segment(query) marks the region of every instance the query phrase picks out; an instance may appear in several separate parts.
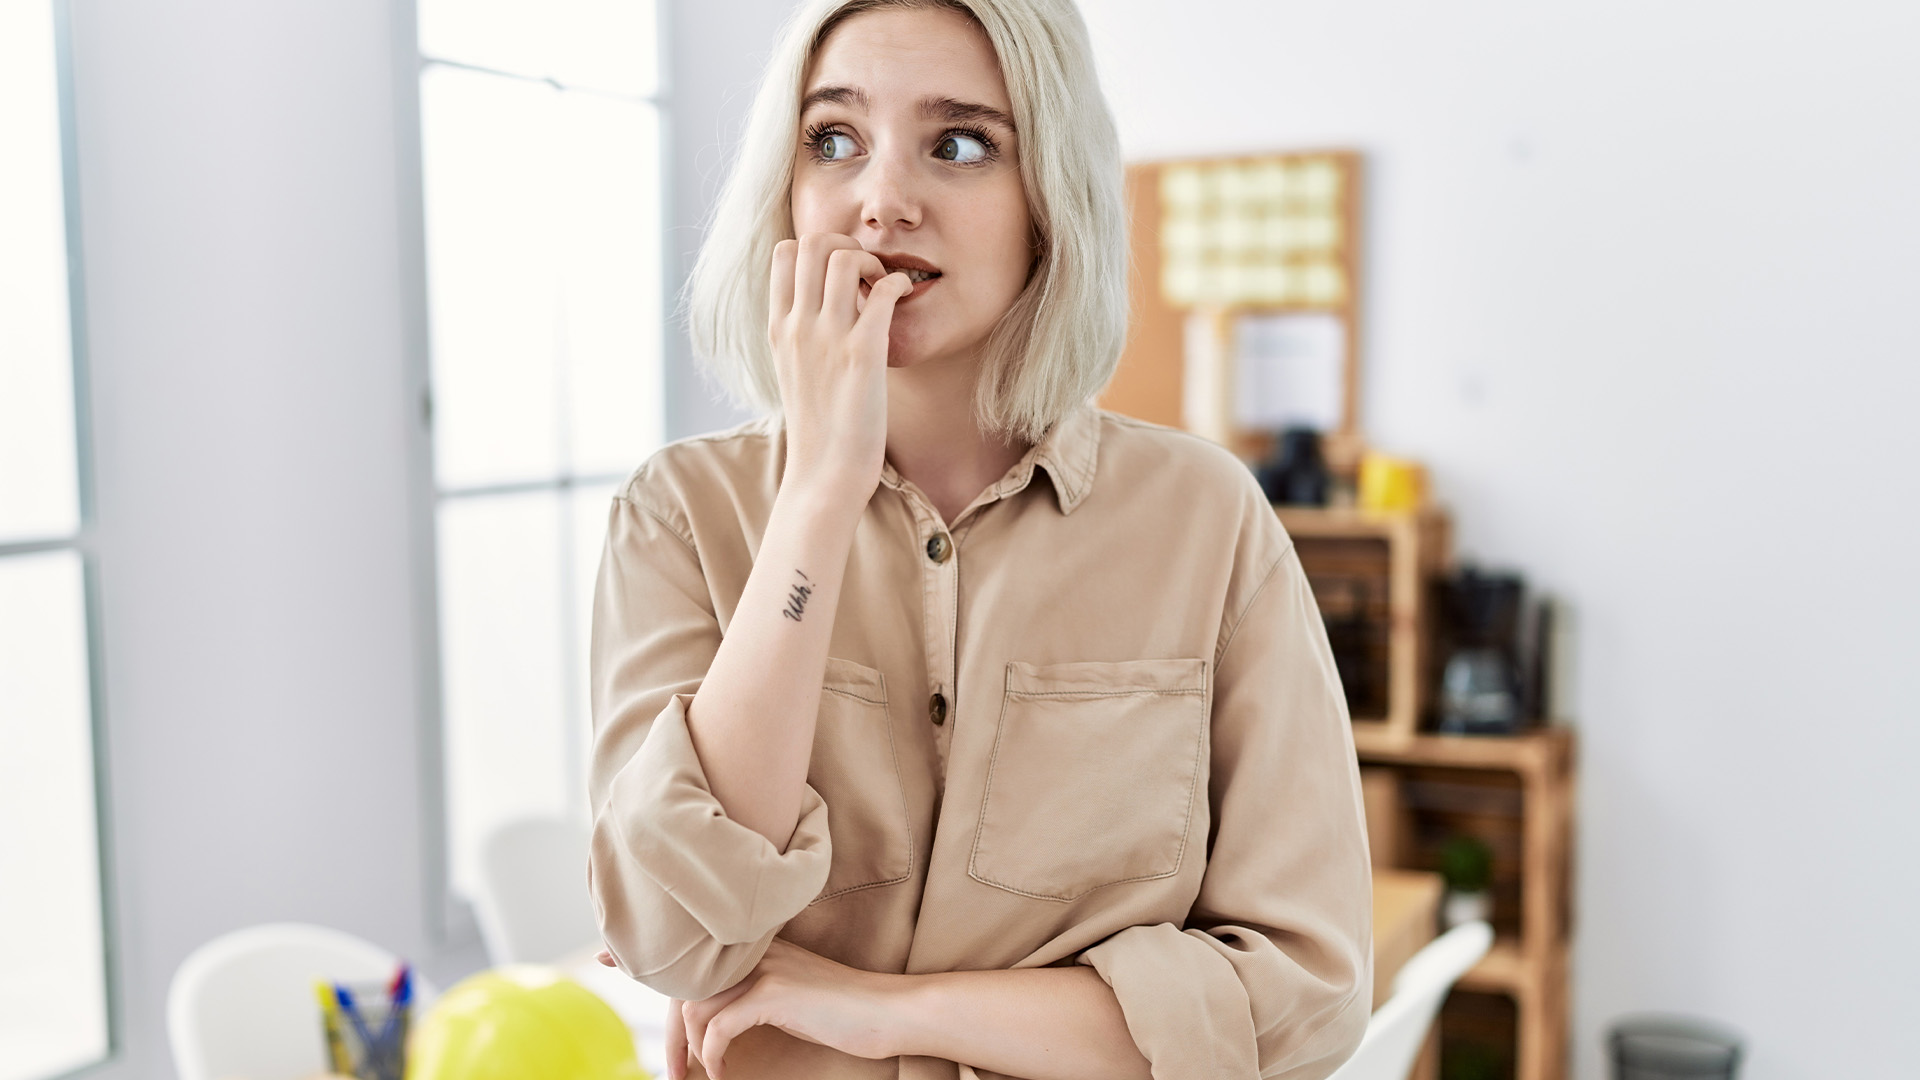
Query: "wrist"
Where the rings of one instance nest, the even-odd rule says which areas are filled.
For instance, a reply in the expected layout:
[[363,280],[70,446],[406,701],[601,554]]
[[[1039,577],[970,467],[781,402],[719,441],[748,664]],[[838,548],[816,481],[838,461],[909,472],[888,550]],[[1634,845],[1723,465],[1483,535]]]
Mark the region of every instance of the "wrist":
[[887,1057],[906,1056],[935,1056],[939,1045],[937,1020],[940,1015],[941,973],[914,975],[878,974],[873,989],[873,1015],[880,1030]]
[[783,478],[777,494],[777,503],[790,506],[810,517],[825,516],[836,519],[857,520],[871,499],[878,482],[878,476],[858,478],[851,474],[820,470],[797,472],[791,469]]

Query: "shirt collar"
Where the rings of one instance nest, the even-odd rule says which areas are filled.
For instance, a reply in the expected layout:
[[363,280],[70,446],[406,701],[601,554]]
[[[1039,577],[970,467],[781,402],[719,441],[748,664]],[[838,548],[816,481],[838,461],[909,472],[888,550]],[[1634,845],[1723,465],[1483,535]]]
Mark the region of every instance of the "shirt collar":
[[[1098,412],[1089,402],[1075,407],[1051,426],[1041,440],[1028,450],[993,487],[994,498],[1004,498],[1022,491],[1030,484],[1036,467],[1044,470],[1052,485],[1061,514],[1071,514],[1090,492],[1097,465],[1101,424]],[[883,462],[881,484],[898,491],[905,483],[890,462]],[[774,423],[779,424],[783,418],[775,418]]]
[[1098,412],[1089,404],[1082,404],[1069,411],[1020,459],[996,485],[998,496],[1003,498],[1025,489],[1031,482],[1035,467],[1043,468],[1051,483],[1062,514],[1071,514],[1090,492],[1097,465],[1101,426]]

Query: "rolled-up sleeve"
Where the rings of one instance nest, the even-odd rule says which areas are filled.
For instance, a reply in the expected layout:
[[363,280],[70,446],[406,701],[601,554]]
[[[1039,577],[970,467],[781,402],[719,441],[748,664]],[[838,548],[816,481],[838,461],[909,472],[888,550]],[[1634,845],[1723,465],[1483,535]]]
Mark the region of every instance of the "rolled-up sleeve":
[[691,536],[671,523],[672,515],[623,495],[614,499],[595,593],[591,650],[591,700],[595,731],[589,782],[593,826],[588,869],[589,886],[605,943],[623,971],[665,995],[688,1000],[704,999],[742,980],[760,960],[776,931],[824,888],[831,857],[825,804],[810,786],[805,793],[798,827],[782,852],[759,833],[730,819],[711,791],[687,726],[687,710],[719,647],[721,630]]
[[1290,541],[1283,544],[1238,620],[1227,625],[1217,658],[1212,710],[1209,795],[1212,823],[1204,882],[1185,925],[1141,925],[1122,930],[1079,955],[1115,990],[1130,1031],[1158,1078],[1276,1078],[1318,1080],[1331,1074],[1356,1049],[1369,1019],[1371,996],[1371,883],[1358,771],[1346,706],[1318,610]]

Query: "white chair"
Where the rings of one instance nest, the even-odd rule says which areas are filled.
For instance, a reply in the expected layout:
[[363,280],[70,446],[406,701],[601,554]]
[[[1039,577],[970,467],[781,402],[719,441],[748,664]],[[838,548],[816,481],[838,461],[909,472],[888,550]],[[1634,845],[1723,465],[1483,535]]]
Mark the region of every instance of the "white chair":
[[590,837],[584,827],[570,821],[555,819],[523,819],[500,826],[483,840],[480,853],[477,895],[473,897],[476,920],[492,964],[533,963],[553,965],[606,1000],[634,1032],[642,1063],[657,1074],[664,1075],[667,998],[592,959],[603,945],[588,891],[585,870]]
[[587,889],[586,866],[589,838],[585,827],[568,820],[527,818],[504,824],[487,835],[480,846],[477,896],[473,896],[476,920],[490,961],[496,966],[517,963],[551,964],[590,947],[599,948],[600,934]]
[[[184,960],[173,977],[168,999],[168,1029],[178,1080],[214,1080],[241,1075],[252,1080],[300,1080],[330,1070],[313,983],[317,980],[373,984],[391,979],[399,961],[394,955],[350,934],[320,926],[287,923],[261,925],[226,934],[200,947]],[[436,996],[429,982],[415,974],[414,989],[417,1009]]]
[[1372,1015],[1362,1041],[1354,1055],[1333,1074],[1330,1080],[1404,1080],[1410,1073],[1438,1009],[1454,982],[1477,963],[1490,948],[1494,936],[1490,925],[1482,920],[1460,924],[1424,947],[1402,967],[1393,982],[1391,997]]

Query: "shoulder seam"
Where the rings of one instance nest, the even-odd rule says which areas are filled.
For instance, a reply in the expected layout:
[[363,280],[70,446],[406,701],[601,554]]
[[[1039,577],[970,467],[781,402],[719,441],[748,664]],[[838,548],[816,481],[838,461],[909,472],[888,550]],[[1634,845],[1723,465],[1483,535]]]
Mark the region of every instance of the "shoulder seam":
[[1225,447],[1205,437],[1184,429],[1157,423],[1103,409],[1099,412],[1105,417],[1119,424],[1138,429],[1161,432],[1186,438],[1210,447],[1226,451]]
[[1260,595],[1271,582],[1279,567],[1294,550],[1293,539],[1289,536],[1286,543],[1262,576],[1260,583],[1253,591],[1240,611],[1235,615],[1231,626],[1227,628],[1215,654],[1214,667],[1218,669],[1245,618]]
[[667,516],[646,502],[637,500],[625,491],[614,496],[617,500],[625,502],[630,506],[650,516],[684,545],[698,562],[699,555],[694,539],[669,520]]
[[768,435],[771,433],[761,427],[769,418],[761,417],[738,424],[734,428],[685,437],[673,441],[660,448],[664,450],[675,446],[711,442],[723,442]]

